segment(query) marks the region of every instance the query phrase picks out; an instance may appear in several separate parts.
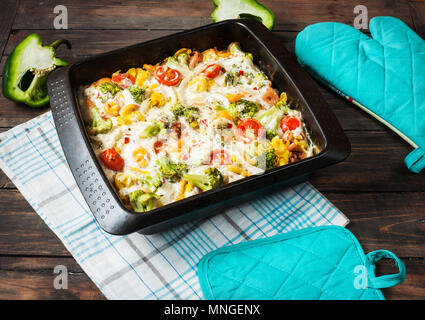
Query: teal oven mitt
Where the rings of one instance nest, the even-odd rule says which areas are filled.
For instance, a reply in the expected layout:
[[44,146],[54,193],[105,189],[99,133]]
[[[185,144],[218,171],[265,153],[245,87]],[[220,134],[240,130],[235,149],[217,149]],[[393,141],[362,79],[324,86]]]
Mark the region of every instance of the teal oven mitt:
[[[365,255],[359,243],[352,233],[343,227],[331,226],[310,228],[221,248],[208,254],[202,258],[198,266],[198,275],[202,291],[205,299],[224,300],[282,300],[286,299],[307,300],[383,300],[384,296],[379,289],[396,285],[405,280],[406,272],[403,262],[393,253],[385,250],[378,250]],[[394,260],[399,272],[395,274],[375,276],[375,264],[383,258],[389,258]]]
[[406,166],[412,171],[418,173],[425,167],[425,41],[399,19],[388,17],[375,17],[370,22],[370,31],[372,38],[348,25],[337,23],[320,23],[308,26],[297,36],[295,49],[298,60],[311,74],[331,88],[385,124],[415,148],[405,159]]

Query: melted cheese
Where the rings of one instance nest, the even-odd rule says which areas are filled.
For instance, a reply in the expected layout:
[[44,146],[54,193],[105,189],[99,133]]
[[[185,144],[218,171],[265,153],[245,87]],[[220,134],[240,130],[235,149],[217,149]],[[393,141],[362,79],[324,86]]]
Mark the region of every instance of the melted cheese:
[[[263,173],[264,169],[256,166],[257,157],[270,145],[270,141],[265,138],[247,144],[237,139],[237,124],[230,120],[218,117],[214,106],[220,105],[223,110],[229,108],[231,97],[239,97],[257,103],[263,111],[272,107],[273,103],[264,98],[272,84],[268,79],[258,80],[256,76],[261,74],[261,70],[242,51],[232,54],[226,58],[218,58],[214,61],[199,62],[192,70],[185,64],[173,63],[172,68],[180,71],[181,79],[178,85],[170,86],[159,83],[151,73],[144,82],[145,100],[140,103],[136,102],[129,90],[124,88],[114,96],[103,93],[99,86],[91,85],[80,89],[81,103],[85,104],[87,99],[91,100],[102,116],[112,120],[112,129],[105,133],[91,136],[93,148],[98,156],[104,149],[115,148],[124,160],[125,165],[121,173],[129,176],[132,183],[119,189],[118,194],[125,200],[131,192],[141,189],[138,179],[144,176],[158,177],[157,160],[167,154],[176,163],[184,162],[187,166],[189,174],[202,174],[209,165],[212,150],[223,150],[231,157],[232,165],[216,163],[214,165],[223,175],[226,184],[249,176]],[[151,124],[166,119],[181,122],[181,137],[180,141],[166,130],[161,130],[157,136],[142,138],[144,130]],[[161,178],[164,183],[155,191],[163,205],[176,201],[181,193],[181,183],[167,181]],[[187,122],[183,116],[176,119],[170,109],[178,102],[184,106],[199,107],[199,115],[196,126]],[[125,106],[136,105],[135,109],[144,119],[138,119],[134,113],[128,118],[108,114],[105,108],[108,103],[116,103],[122,112]],[[304,125],[292,131],[295,141],[304,141],[304,152],[307,157],[312,155],[313,145],[309,141]],[[219,64],[221,71],[213,80],[204,76],[203,72],[212,63]],[[141,146],[146,150],[146,157],[140,162],[133,155]],[[226,84],[225,80],[228,73],[234,74],[237,82],[233,85]],[[164,98],[164,104],[159,107],[152,106],[152,100],[156,97]],[[186,190],[183,197],[188,197],[201,191],[197,188],[193,187]],[[113,182],[117,172],[110,170],[103,166],[107,177]],[[156,154],[154,146],[157,141],[163,142],[163,148]],[[289,114],[302,120],[300,112],[290,109]],[[90,112],[84,112],[83,116],[90,123]],[[276,132],[279,138],[283,138],[283,132],[279,127]]]

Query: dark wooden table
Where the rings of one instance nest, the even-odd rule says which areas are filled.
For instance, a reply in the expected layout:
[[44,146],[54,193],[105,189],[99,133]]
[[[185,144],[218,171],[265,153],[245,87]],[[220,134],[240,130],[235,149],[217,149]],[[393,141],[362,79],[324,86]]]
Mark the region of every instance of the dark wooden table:
[[[323,94],[335,112],[352,144],[352,155],[344,162],[316,173],[310,181],[350,218],[351,222],[348,227],[358,238],[366,252],[378,249],[389,249],[402,258],[407,268],[407,277],[405,282],[397,287],[383,290],[387,299],[425,299],[425,174],[411,174],[403,164],[403,159],[411,149],[404,141],[378,122],[343,99],[321,87]],[[33,32],[39,33],[47,44],[62,37],[71,40],[74,50],[59,49],[58,55],[72,62],[84,57],[209,23],[213,4],[210,0],[125,1],[49,0],[0,0],[0,34],[1,72],[8,55],[24,37]],[[42,221],[7,177],[0,170],[0,299],[103,299],[103,296],[81,269],[59,240]],[[337,0],[263,0],[274,11],[276,18],[275,31],[286,47],[293,52],[296,34],[309,24],[324,21],[335,21],[352,24],[355,17],[353,10],[356,5],[363,4],[368,8],[369,18],[379,15],[388,15],[400,18],[425,38],[425,1],[369,0]],[[0,94],[0,133],[43,113],[49,108],[33,109],[8,101]],[[67,266],[69,273],[69,290],[55,290],[53,286],[53,268],[60,264]],[[53,10],[56,5],[65,5],[68,10],[68,30],[55,30],[53,26],[54,15]],[[394,272],[393,266],[386,261],[379,264],[379,272]]]

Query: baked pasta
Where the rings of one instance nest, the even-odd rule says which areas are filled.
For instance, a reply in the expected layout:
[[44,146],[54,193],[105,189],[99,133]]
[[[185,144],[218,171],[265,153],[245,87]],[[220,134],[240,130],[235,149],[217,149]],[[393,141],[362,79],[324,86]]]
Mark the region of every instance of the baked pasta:
[[214,48],[201,52],[183,48],[161,63],[132,68],[125,72],[117,71],[110,77],[102,78],[88,86],[81,88],[80,97],[92,146],[108,178],[115,187],[125,206],[136,212],[144,212],[222,185],[312,156],[318,151],[309,138],[300,112],[288,106],[286,92],[279,93],[273,88],[270,79],[254,64],[252,55],[242,51],[237,43],[233,43],[223,52]]

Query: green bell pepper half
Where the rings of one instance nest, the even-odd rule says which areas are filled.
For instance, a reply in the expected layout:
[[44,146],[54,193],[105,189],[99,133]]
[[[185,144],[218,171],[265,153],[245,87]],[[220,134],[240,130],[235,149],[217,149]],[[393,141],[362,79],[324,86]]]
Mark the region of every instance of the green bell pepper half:
[[62,39],[56,41],[49,46],[43,46],[41,37],[35,33],[28,36],[21,42],[17,46],[8,57],[4,68],[2,85],[3,95],[7,98],[17,102],[23,103],[31,107],[40,107],[48,103],[49,99],[47,89],[47,76],[58,66],[65,66],[69,64],[65,61],[56,57],[56,49],[60,44],[65,43],[70,50],[71,44],[66,40]]
[[212,20],[215,22],[231,19],[248,18],[253,18],[263,23],[267,28],[271,30],[274,25],[274,15],[272,11],[262,4],[255,0],[212,0],[216,6],[215,10],[211,13]]

